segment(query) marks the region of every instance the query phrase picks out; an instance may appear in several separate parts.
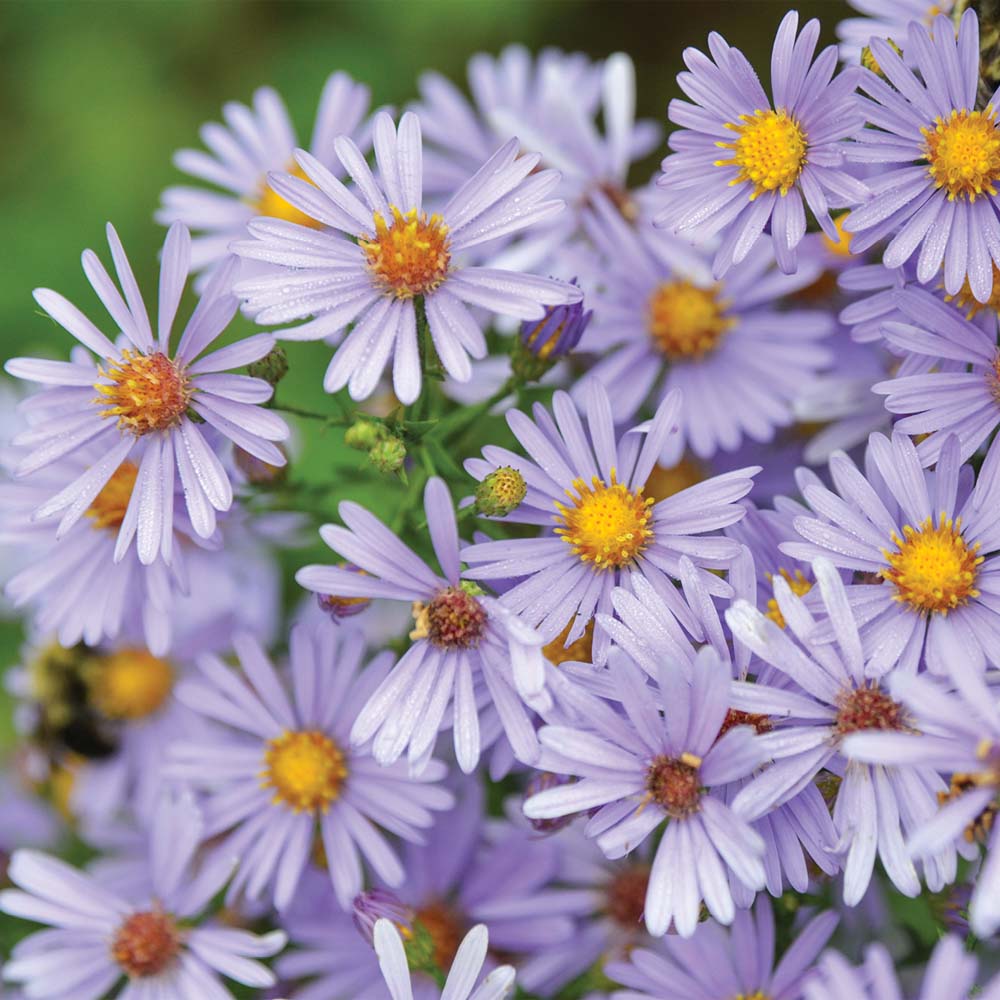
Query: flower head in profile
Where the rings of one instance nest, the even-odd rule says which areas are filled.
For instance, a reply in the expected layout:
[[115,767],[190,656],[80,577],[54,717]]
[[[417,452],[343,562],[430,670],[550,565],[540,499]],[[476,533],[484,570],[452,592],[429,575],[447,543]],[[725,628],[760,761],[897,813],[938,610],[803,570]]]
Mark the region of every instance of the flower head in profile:
[[915,672],[921,662],[936,673],[947,673],[953,663],[961,663],[980,670],[999,656],[1000,616],[991,597],[999,571],[1000,527],[995,516],[1000,450],[995,449],[972,489],[972,470],[959,462],[959,441],[953,434],[944,444],[934,471],[924,474],[914,441],[898,431],[889,439],[878,433],[870,437],[866,459],[867,478],[843,452],[830,458],[831,491],[815,477],[801,476],[803,496],[812,513],[794,518],[794,528],[804,541],[784,542],[781,551],[804,562],[826,556],[840,569],[871,575],[849,585],[846,591],[864,640],[869,676],[878,676],[895,666]]
[[[547,642],[569,628],[562,644],[569,646],[582,636],[596,614],[612,612],[612,589],[642,575],[655,584],[685,627],[697,631],[697,623],[670,580],[679,579],[681,557],[688,557],[711,594],[726,597],[732,589],[710,570],[728,567],[741,551],[737,542],[710,534],[742,518],[744,510],[737,502],[750,491],[754,467],[711,478],[656,503],[644,492],[657,460],[675,431],[682,402],[679,392],[665,397],[650,424],[616,435],[609,397],[601,383],[591,378],[585,388],[586,428],[568,394],[560,391],[553,398],[551,411],[536,403],[532,417],[513,409],[506,420],[528,457],[492,445],[484,449],[482,457],[466,461],[466,470],[479,481],[505,465],[518,470],[529,487],[523,501],[505,520],[548,528],[540,537],[481,542],[466,547],[461,554],[470,567],[464,575],[472,580],[518,581],[502,595],[502,603],[538,629]],[[594,662],[603,662],[608,652],[608,631],[599,622],[594,629]]]
[[865,120],[854,95],[860,72],[852,66],[835,77],[837,50],[831,45],[813,59],[821,24],[811,19],[798,34],[798,13],[790,10],[779,26],[771,56],[772,103],[744,55],[713,31],[708,40],[711,57],[690,47],[683,54],[688,70],[678,75],[678,84],[691,101],[673,100],[669,107],[669,119],[680,128],[670,135],[671,154],[663,161],[659,184],[668,192],[669,204],[655,222],[679,232],[722,235],[712,266],[717,278],[744,259],[769,225],[779,269],[789,274],[797,269],[796,248],[806,234],[806,208],[830,239],[839,238],[829,208],[855,205],[865,200],[868,190],[844,169],[844,140],[860,131]]
[[[175,154],[174,163],[181,172],[211,187],[171,186],[164,191],[156,219],[167,226],[180,221],[195,233],[192,243],[192,270],[210,275],[229,255],[232,240],[246,236],[249,221],[261,215],[314,226],[318,225],[268,186],[268,174],[273,171],[289,171],[295,176],[304,177],[293,158],[299,143],[289,113],[280,95],[271,87],[261,87],[254,93],[251,107],[232,101],[223,106],[224,123],[209,122],[199,131],[207,150],[182,149]],[[370,101],[369,87],[354,81],[346,72],[335,72],[326,80],[317,109],[309,149],[319,162],[331,169],[335,168],[334,139],[341,134],[361,137]]]
[[969,8],[962,16],[957,35],[952,20],[938,15],[929,26],[911,23],[906,54],[915,65],[911,69],[886,39],[872,39],[871,50],[882,75],[864,69],[860,88],[868,95],[863,108],[871,126],[858,133],[848,156],[855,162],[878,165],[878,174],[870,180],[871,200],[852,211],[844,226],[853,235],[852,248],[857,253],[888,239],[882,260],[888,268],[896,268],[916,255],[916,276],[921,283],[933,282],[943,267],[944,288],[953,296],[965,290],[979,303],[990,302],[1000,255],[1000,219],[998,213],[1000,170],[1000,131],[997,127],[997,98],[979,110],[976,101],[979,78],[979,25],[975,11]]
[[322,621],[293,628],[290,645],[290,690],[257,641],[244,632],[233,639],[243,676],[210,653],[197,659],[202,678],[183,681],[176,696],[191,709],[227,727],[219,736],[173,742],[169,775],[205,789],[206,835],[227,835],[218,849],[241,858],[228,897],[256,899],[266,894],[280,910],[288,908],[310,858],[319,848],[341,908],[347,909],[363,884],[362,857],[382,881],[397,886],[404,878],[403,866],[378,826],[384,826],[405,839],[419,839],[434,820],[434,812],[451,806],[452,794],[435,784],[445,774],[445,766],[430,762],[419,779],[409,777],[403,765],[381,768],[364,749],[352,748],[348,740],[352,719],[389,668],[388,653],[378,657],[361,672],[365,644],[361,635]]
[[240,256],[280,266],[280,273],[242,281],[236,287],[260,323],[278,323],[313,317],[309,322],[277,334],[288,339],[315,339],[337,336],[354,324],[327,368],[323,386],[332,393],[346,386],[354,400],[370,396],[391,357],[394,391],[402,403],[411,404],[421,392],[420,326],[423,322],[446,373],[460,382],[471,378],[470,359],[486,356],[485,336],[468,306],[524,320],[542,320],[546,306],[573,303],[583,296],[577,287],[553,279],[463,264],[462,254],[486,242],[525,229],[560,212],[563,202],[549,198],[560,177],[554,170],[536,171],[539,155],[520,155],[516,139],[504,144],[436,213],[428,214],[423,207],[422,137],[420,120],[412,111],[403,115],[397,128],[390,115],[382,111],[374,118],[374,146],[379,175],[375,176],[356,144],[346,136],[336,138],[333,149],[356,186],[351,191],[312,155],[299,149],[295,157],[306,179],[276,173],[269,178],[272,189],[325,229],[321,232],[293,222],[260,218],[249,224],[252,239],[233,244]]
[[440,575],[367,510],[352,502],[343,502],[338,509],[345,526],[325,525],[320,532],[327,545],[364,572],[337,566],[307,565],[295,577],[307,589],[340,597],[383,598],[411,602],[414,616],[413,643],[356,715],[351,732],[352,741],[362,745],[373,739],[372,750],[377,760],[389,765],[407,751],[411,764],[418,769],[433,750],[439,730],[446,725],[447,713],[452,716],[455,753],[461,769],[467,773],[476,768],[484,741],[481,735],[481,705],[491,702],[489,732],[497,715],[518,759],[531,763],[537,755],[537,743],[526,705],[543,711],[552,702],[546,690],[541,636],[480,587],[461,579],[458,530],[453,503],[444,481],[433,476],[425,487],[424,500],[428,529],[440,569]]
[[645,894],[644,919],[649,933],[660,937],[673,925],[681,937],[690,937],[697,928],[702,900],[719,923],[730,924],[736,912],[729,878],[737,879],[752,891],[765,886],[764,839],[730,809],[722,795],[726,785],[752,773],[765,759],[752,726],[738,725],[723,732],[730,704],[730,670],[711,648],[704,647],[691,667],[677,660],[661,660],[657,689],[648,688],[642,672],[622,655],[609,659],[610,678],[626,714],[622,715],[603,700],[593,698],[588,715],[571,725],[546,725],[538,734],[544,748],[538,766],[553,772],[578,777],[578,781],[540,791],[525,802],[524,812],[531,819],[547,819],[594,809],[585,830],[609,858],[623,857],[659,828],[666,826],[655,852]]
[[129,1000],[142,996],[231,998],[232,994],[221,983],[223,977],[260,990],[275,984],[275,977],[258,959],[273,955],[285,945],[285,934],[280,931],[259,935],[209,923],[201,916],[232,873],[234,857],[221,855],[198,866],[195,858],[205,826],[191,795],[164,796],[152,820],[143,878],[125,896],[103,882],[99,873],[85,874],[53,857],[30,850],[15,851],[7,874],[16,888],[0,892],[0,911],[51,927],[26,938],[17,945],[2,974],[8,981],[23,984],[29,997],[73,996],[73,1000],[100,1000],[110,995]]
[[270,335],[258,335],[205,354],[227,327],[238,306],[229,289],[232,266],[218,272],[171,352],[171,332],[190,267],[190,238],[186,227],[176,223],[167,234],[161,260],[157,333],[154,339],[149,313],[117,234],[109,223],[107,233],[121,293],[93,251],[83,252],[83,270],[121,335],[114,343],[64,297],[48,289],[35,290],[36,302],[85,347],[68,362],[28,358],[11,359],[5,366],[9,373],[46,387],[24,403],[30,426],[11,443],[27,452],[15,470],[18,477],[33,473],[89,444],[97,458],[64,488],[40,501],[35,517],[61,516],[57,536],[67,533],[90,509],[113,480],[129,495],[118,525],[115,558],[122,559],[134,540],[142,564],[172,560],[177,478],[182,486],[186,518],[196,534],[207,539],[215,530],[216,512],[228,510],[233,500],[232,481],[218,454],[219,442],[229,441],[263,461],[281,467],[286,458],[274,442],[288,437],[286,422],[260,405],[271,399],[272,387],[263,380],[227,372],[265,356],[274,344]]

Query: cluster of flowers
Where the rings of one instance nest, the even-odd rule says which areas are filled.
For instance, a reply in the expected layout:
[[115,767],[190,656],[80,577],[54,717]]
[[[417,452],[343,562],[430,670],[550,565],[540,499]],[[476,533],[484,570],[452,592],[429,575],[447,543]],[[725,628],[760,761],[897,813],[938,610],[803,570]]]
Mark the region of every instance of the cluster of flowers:
[[[157,219],[166,225],[155,321],[114,228],[106,230],[114,274],[88,249],[82,267],[108,316],[96,320],[49,288],[34,293],[39,307],[78,342],[67,360],[12,358],[5,369],[34,388],[9,391],[0,496],[11,605],[26,612],[28,645],[7,678],[22,739],[2,784],[0,908],[19,942],[1,959],[5,998],[208,1000],[236,995],[309,1000],[498,1000],[503,997],[740,1000],[999,1000],[987,950],[1000,920],[1000,454],[1000,131],[996,101],[983,75],[977,11],[919,0],[853,0],[863,15],[839,26],[843,44],[816,52],[820,25],[789,12],[776,31],[767,94],[746,57],[717,34],[685,53],[666,157],[650,184],[632,189],[627,178],[662,139],[658,124],[636,120],[632,62],[513,47],[469,63],[470,100],[450,81],[428,72],[407,111],[371,111],[368,88],[337,72],[325,84],[309,149],[300,148],[281,98],[266,88],[201,131],[205,149],[178,152],[176,166],[205,185],[167,189]],[[283,595],[280,556],[313,541],[315,512],[331,484],[301,481],[285,413],[369,454],[365,467],[337,471],[381,500],[376,513],[349,499],[318,532],[333,555],[299,570]],[[300,340],[326,341],[331,414],[309,412],[280,386]],[[941,940],[900,941],[885,930],[903,897],[919,897]],[[173,335],[190,277],[196,304],[179,337]]]

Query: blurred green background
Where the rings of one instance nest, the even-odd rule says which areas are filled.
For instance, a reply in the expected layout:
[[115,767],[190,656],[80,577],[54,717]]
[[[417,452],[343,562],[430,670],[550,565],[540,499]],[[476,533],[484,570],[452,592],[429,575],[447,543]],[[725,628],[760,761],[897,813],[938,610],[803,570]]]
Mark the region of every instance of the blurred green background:
[[[599,57],[621,49],[636,62],[639,114],[663,120],[668,99],[678,94],[675,80],[685,45],[704,46],[708,31],[718,30],[747,53],[766,79],[768,54],[775,27],[789,5],[781,0],[661,0],[657,2],[597,2],[593,0],[370,0],[359,2],[124,2],[9,0],[0,4],[0,131],[5,140],[0,163],[0,216],[4,249],[0,280],[0,334],[4,358],[25,352],[65,357],[71,340],[36,309],[29,293],[38,284],[56,288],[100,322],[102,312],[79,267],[80,251],[90,245],[107,259],[103,225],[115,222],[150,304],[155,298],[156,254],[164,233],[151,219],[163,188],[182,179],[170,162],[176,148],[196,145],[200,123],[217,117],[224,100],[247,100],[259,84],[271,83],[285,96],[302,138],[307,141],[320,88],[329,72],[343,68],[372,87],[374,104],[403,105],[414,97],[417,74],[432,67],[461,82],[469,55],[519,41],[534,50],[549,44]],[[324,408],[318,374],[330,353],[324,345],[294,345],[289,349],[294,375],[281,391],[287,401]],[[803,17],[820,16],[826,42],[834,41],[833,26],[850,11],[841,0],[808,0],[797,5]],[[0,664],[15,660],[21,632],[15,623],[0,623]],[[337,442],[325,449],[309,437],[308,465],[330,469]],[[349,464],[343,490],[364,500],[364,483],[352,483]],[[636,172],[642,181],[655,166],[659,152]],[[0,744],[7,728],[0,710]]]

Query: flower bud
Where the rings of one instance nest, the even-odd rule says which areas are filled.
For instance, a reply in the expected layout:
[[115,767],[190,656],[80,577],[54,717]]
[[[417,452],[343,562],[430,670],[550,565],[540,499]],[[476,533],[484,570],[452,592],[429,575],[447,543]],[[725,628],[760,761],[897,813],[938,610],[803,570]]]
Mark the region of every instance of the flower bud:
[[[366,597],[349,597],[332,594],[318,594],[316,596],[320,608],[336,623],[366,610],[371,605],[371,599]],[[339,564],[339,568],[346,569],[365,576],[364,571],[350,563],[343,562]]]
[[380,918],[386,918],[392,921],[406,938],[411,937],[414,914],[411,908],[407,906],[390,890],[379,888],[373,888],[356,896],[353,902],[353,921],[360,934],[365,938],[369,945],[373,945],[374,926]]
[[486,516],[503,517],[515,510],[526,497],[526,485],[523,475],[511,466],[502,466],[489,473],[478,485],[475,492],[475,504],[477,512]]
[[[525,790],[524,797],[527,799],[543,791],[570,783],[572,779],[568,777],[545,771],[535,772]],[[552,834],[571,824],[578,814],[570,814],[565,816],[548,819],[528,819],[529,823],[536,832],[543,834]]]
[[286,353],[281,346],[277,345],[262,358],[250,364],[247,369],[248,373],[253,377],[262,379],[274,387],[284,378],[288,371],[289,367]]
[[406,455],[406,449],[402,440],[394,436],[388,436],[376,442],[369,452],[369,459],[376,468],[385,473],[396,473],[402,468]]
[[556,360],[569,354],[578,344],[592,317],[592,311],[585,311],[582,301],[569,305],[548,307],[542,321],[525,321],[521,326],[519,343],[513,352],[512,367],[515,376],[524,381],[535,381],[548,370]]
[[345,432],[344,438],[345,444],[354,449],[368,452],[386,435],[381,425],[371,420],[359,419]]

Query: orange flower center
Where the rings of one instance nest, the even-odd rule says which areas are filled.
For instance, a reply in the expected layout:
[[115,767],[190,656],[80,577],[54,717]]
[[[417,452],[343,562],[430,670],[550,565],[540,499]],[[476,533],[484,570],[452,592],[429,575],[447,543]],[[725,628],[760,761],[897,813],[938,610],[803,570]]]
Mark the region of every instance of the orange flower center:
[[659,350],[670,360],[679,361],[701,358],[715,350],[725,333],[734,326],[736,320],[726,315],[729,302],[721,299],[719,285],[703,288],[685,280],[673,280],[660,283],[653,292],[647,305],[647,320],[649,332]]
[[161,431],[178,424],[186,411],[193,392],[189,378],[176,363],[160,352],[147,355],[125,348],[120,359],[107,359],[107,368],[98,368],[100,375],[109,381],[95,383],[94,387],[99,394],[94,401],[104,406],[101,417],[116,417],[120,428],[138,437],[154,431]]
[[380,213],[374,214],[375,236],[369,239],[362,238],[358,241],[365,254],[369,270],[386,293],[400,299],[408,299],[434,291],[447,277],[450,261],[448,229],[439,215],[428,216],[413,209],[404,214],[397,207],[391,206],[392,221],[388,224]]
[[[281,219],[304,226],[316,229],[322,228],[322,224],[289,202],[270,187],[265,177],[261,183],[258,196],[249,203],[259,215]],[[293,161],[286,169],[286,173],[311,184],[312,182],[299,165]]]
[[175,921],[170,915],[158,910],[131,914],[118,929],[111,947],[112,957],[130,978],[151,977],[163,972],[180,952],[180,935]]
[[106,528],[117,530],[123,522],[132,494],[138,474],[138,468],[133,462],[125,461],[118,468],[92,502],[86,513],[91,520],[95,529]]

